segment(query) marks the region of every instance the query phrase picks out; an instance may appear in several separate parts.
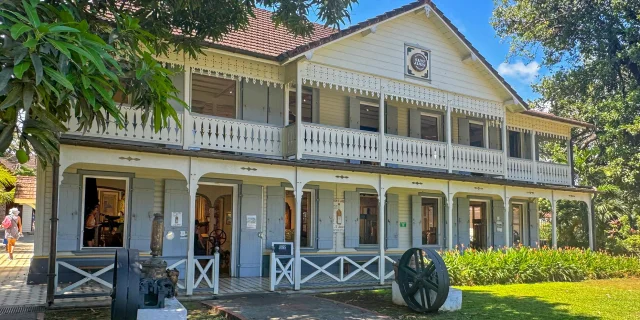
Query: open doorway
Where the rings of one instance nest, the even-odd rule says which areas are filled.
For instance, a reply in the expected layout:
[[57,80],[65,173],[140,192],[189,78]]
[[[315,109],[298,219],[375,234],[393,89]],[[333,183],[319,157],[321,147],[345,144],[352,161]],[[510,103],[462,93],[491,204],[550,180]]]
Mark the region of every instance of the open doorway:
[[486,225],[487,217],[487,203],[478,201],[471,201],[469,206],[470,216],[470,244],[471,248],[479,250],[487,248],[487,223]]
[[199,184],[196,198],[196,206],[195,223],[196,237],[194,237],[194,256],[209,256],[214,255],[217,246],[220,257],[220,277],[230,277],[235,276],[235,270],[231,266],[235,265],[233,257],[234,248],[233,225],[235,209],[235,186],[231,185],[209,184]]
[[84,176],[83,183],[84,195],[83,193],[82,246],[83,249],[94,248],[121,248],[125,246],[125,239],[127,239],[128,211],[128,189],[129,179],[124,177],[110,177]]

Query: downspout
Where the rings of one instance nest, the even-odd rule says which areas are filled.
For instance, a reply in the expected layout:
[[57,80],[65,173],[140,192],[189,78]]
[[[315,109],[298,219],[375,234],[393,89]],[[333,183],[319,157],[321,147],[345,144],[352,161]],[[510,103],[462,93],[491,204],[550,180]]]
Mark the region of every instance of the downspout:
[[52,205],[50,237],[49,260],[47,279],[47,296],[46,300],[48,305],[50,306],[54,303],[56,268],[57,243],[56,242],[57,238],[58,216],[58,189],[59,179],[59,162],[55,159],[53,163],[52,196]]

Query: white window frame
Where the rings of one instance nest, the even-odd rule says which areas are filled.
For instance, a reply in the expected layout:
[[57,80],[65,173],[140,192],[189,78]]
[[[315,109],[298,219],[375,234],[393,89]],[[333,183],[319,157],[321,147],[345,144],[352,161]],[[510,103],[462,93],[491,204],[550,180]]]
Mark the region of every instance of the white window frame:
[[[301,246],[301,249],[316,249],[316,238],[317,232],[316,228],[317,224],[316,222],[318,209],[317,208],[318,202],[317,204],[316,197],[317,189],[302,189],[303,193],[305,192],[309,192],[311,196],[311,203],[310,210],[311,208],[310,220],[311,224],[308,233],[311,233],[308,237],[310,244],[309,246]],[[293,191],[294,195],[294,202],[295,200],[295,190],[292,188],[285,188],[285,204],[286,202],[286,191]],[[300,215],[302,218],[302,213]],[[296,240],[294,238],[294,243]],[[284,223],[283,228],[284,230]],[[302,232],[302,230],[299,231]]]
[[[513,201],[511,204],[509,217],[511,224],[509,229],[512,233],[508,236],[512,243],[508,245],[510,246],[514,245],[513,238],[513,209],[516,205],[521,207],[520,218],[520,230],[517,230],[520,232],[521,244],[524,245],[529,245],[525,241],[526,239],[528,243],[528,233],[526,230],[528,230],[528,221],[525,229],[525,216],[526,218],[525,210],[528,210],[525,202]],[[527,237],[525,239],[525,233],[527,233]]]
[[[426,244],[422,243],[421,245],[424,247],[435,246],[439,246],[441,245],[441,241],[442,227],[444,226],[443,221],[443,212],[442,208],[443,204],[443,199],[442,197],[432,196],[421,196],[422,199],[434,199],[438,202],[436,207],[438,220],[437,227],[437,235],[436,240],[437,240],[435,244]],[[421,216],[422,214],[422,202],[421,204]]]
[[[484,121],[476,120],[471,120],[470,118],[469,123],[472,124],[478,125],[482,126],[483,130],[483,148],[489,148],[488,130],[488,126],[487,125]],[[469,139],[471,139],[471,135],[469,131]]]
[[[129,224],[130,219],[129,208],[130,195],[131,191],[130,186],[130,177],[114,176],[88,175],[82,175],[82,193],[81,195],[82,199],[81,203],[82,213],[82,217],[80,235],[80,250],[111,250],[121,248],[128,248],[129,242]],[[84,232],[86,220],[84,215],[86,208],[86,182],[87,178],[121,180],[125,180],[125,198],[124,215],[125,213],[123,232],[123,247],[84,247]]]
[[436,119],[437,132],[437,136],[438,142],[442,142],[443,141],[443,137],[442,136],[443,132],[442,128],[443,124],[442,115],[437,113],[420,111],[420,116],[422,117],[423,116],[432,117]]

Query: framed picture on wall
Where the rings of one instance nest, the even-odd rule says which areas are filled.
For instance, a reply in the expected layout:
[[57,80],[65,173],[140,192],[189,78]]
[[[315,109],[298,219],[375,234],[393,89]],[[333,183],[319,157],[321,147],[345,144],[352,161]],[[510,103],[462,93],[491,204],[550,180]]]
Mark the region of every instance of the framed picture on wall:
[[230,212],[226,214],[226,223],[227,225],[231,225],[232,217],[231,213]]
[[99,195],[100,197],[100,213],[104,215],[115,216],[118,214],[117,209],[118,211],[119,197],[119,191],[113,191],[101,190]]

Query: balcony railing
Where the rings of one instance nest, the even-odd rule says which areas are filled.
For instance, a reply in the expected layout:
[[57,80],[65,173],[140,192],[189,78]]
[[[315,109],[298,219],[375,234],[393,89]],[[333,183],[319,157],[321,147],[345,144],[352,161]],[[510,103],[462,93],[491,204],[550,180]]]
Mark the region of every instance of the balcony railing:
[[182,145],[182,130],[173,119],[169,119],[167,126],[156,132],[154,125],[153,116],[144,123],[142,120],[142,110],[132,108],[128,106],[122,106],[120,109],[123,116],[123,123],[122,127],[117,125],[113,118],[107,113],[105,127],[98,128],[97,120],[93,122],[91,128],[85,132],[77,131],[80,127],[77,118],[71,118],[67,124],[70,134],[81,135],[92,137],[117,139],[129,141],[156,143],[160,143],[170,145]]
[[452,145],[452,170],[470,172],[499,175],[503,174],[504,156],[503,151],[463,145]]
[[[293,157],[300,153],[304,157],[317,157],[344,161],[353,160],[373,162],[380,162],[382,157],[385,163],[411,167],[476,173],[503,176],[506,164],[507,179],[538,183],[562,185],[571,185],[571,169],[569,165],[548,163],[516,158],[509,158],[505,160],[503,151],[463,145],[451,145],[451,158],[448,152],[447,143],[385,134],[385,146],[380,146],[380,133],[309,123],[302,123],[302,134],[299,138],[296,123],[285,127],[234,119],[195,114],[185,114],[183,119],[184,129],[179,128],[171,119],[167,126],[156,132],[151,119],[143,124],[141,110],[123,106],[124,123],[121,128],[111,119],[107,118],[106,126],[99,130],[95,124],[90,130],[84,133],[84,136],[169,145],[176,145],[192,149],[203,149],[280,157]],[[71,119],[68,123],[70,135],[83,135],[76,131],[79,127],[76,119]]]
[[420,139],[390,135],[386,135],[386,148],[385,159],[387,163],[419,167],[423,167],[439,169],[447,169],[447,143]]

